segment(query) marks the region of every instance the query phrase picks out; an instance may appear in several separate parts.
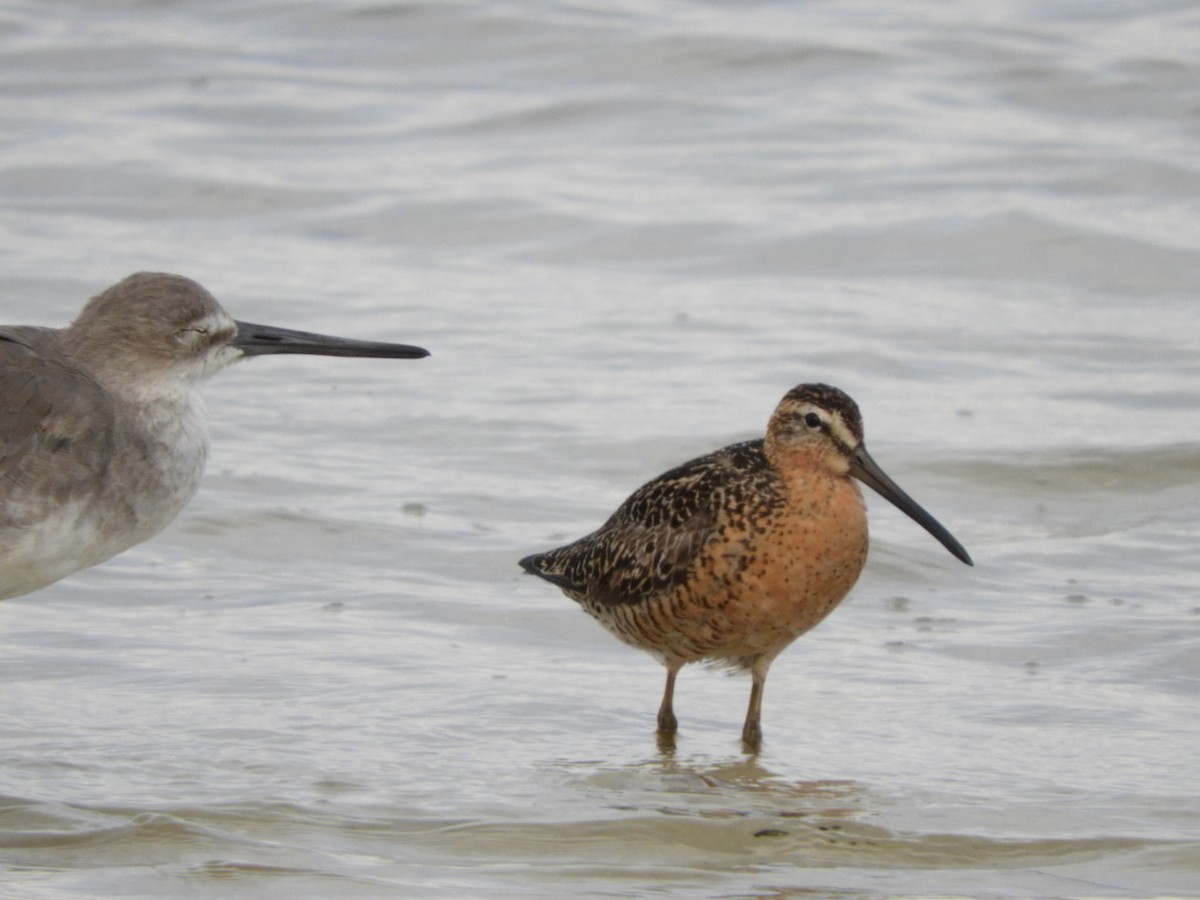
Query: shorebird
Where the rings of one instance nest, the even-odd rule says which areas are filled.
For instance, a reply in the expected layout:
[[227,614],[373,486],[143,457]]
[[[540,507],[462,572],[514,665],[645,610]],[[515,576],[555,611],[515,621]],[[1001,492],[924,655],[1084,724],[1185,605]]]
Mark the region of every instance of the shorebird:
[[307,354],[350,357],[417,358],[429,355],[425,349],[408,345],[351,340],[233,320],[204,287],[179,275],[139,272],[93,297],[68,328],[0,326],[0,600],[25,594],[106,559],[154,535],[174,519],[196,491],[205,462],[208,441],[197,383],[239,359],[268,354]]
[[866,509],[854,478],[871,487],[926,529],[964,564],[974,564],[955,538],[889,478],[866,451],[859,407],[843,391],[821,384],[801,384],[787,393],[771,415],[765,438],[735,444],[676,467],[636,490],[598,530],[566,546],[520,560],[521,567],[559,587],[620,640],[655,655],[667,668],[666,684],[657,719],[660,742],[670,748],[678,725],[672,704],[676,677],[683,664],[702,660],[750,672],[753,682],[741,739],[751,752],[760,748],[762,692],[769,667],[782,650],[825,618],[851,590],[865,563],[868,545]]

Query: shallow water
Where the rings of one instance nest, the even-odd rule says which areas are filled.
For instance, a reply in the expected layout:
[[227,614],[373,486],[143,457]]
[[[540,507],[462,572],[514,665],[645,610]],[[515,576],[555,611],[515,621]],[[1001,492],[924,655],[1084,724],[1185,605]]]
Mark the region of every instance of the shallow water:
[[[200,279],[243,319],[428,345],[427,361],[255,360],[209,385],[214,447],[202,492],[168,532],[109,563],[0,606],[0,861],[5,897],[992,897],[1200,896],[1200,602],[1194,549],[1200,536],[1198,127],[1200,15],[1190,3],[700,3],[696,2],[8,4],[0,12],[0,236],[6,321],[64,324],[86,297],[136,269],[167,269]],[[871,497],[873,548],[865,576],[841,609],[777,660],[767,689],[763,753],[747,758],[737,740],[749,683],[698,667],[680,677],[678,747],[660,753],[652,729],[663,674],[654,661],[616,643],[554,589],[520,574],[515,559],[591,530],[638,484],[693,455],[760,433],[777,399],[796,382],[837,383],[859,400],[874,457],[972,551],[968,570],[884,501]]]

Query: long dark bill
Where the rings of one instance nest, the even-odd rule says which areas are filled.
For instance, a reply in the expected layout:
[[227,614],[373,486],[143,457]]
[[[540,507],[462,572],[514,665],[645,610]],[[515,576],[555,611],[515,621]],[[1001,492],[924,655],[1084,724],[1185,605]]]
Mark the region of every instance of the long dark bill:
[[973,565],[970,556],[958,541],[935,519],[899,487],[875,462],[861,443],[852,455],[850,474],[866,484],[923,527],[957,558],[968,565]]
[[427,357],[430,353],[423,348],[411,345],[355,340],[277,327],[237,321],[238,334],[232,343],[248,357],[271,354],[298,354],[327,356],[413,359]]

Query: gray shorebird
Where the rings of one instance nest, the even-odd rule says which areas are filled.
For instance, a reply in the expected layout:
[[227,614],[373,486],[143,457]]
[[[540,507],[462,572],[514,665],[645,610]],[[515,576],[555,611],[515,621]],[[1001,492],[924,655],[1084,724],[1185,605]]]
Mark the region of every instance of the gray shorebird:
[[70,326],[60,329],[23,326],[0,326],[0,600],[34,591],[71,573],[96,564],[156,534],[177,516],[196,491],[208,448],[203,407],[196,384],[239,359],[268,354],[307,354],[348,357],[421,358],[429,352],[409,345],[350,340],[233,320],[203,286],[176,274],[142,273],[130,276],[91,299]]
[[672,703],[676,676],[683,664],[704,660],[750,672],[753,686],[741,737],[749,750],[760,747],[762,695],[769,665],[785,647],[823,620],[851,590],[867,559],[868,537],[865,505],[854,479],[864,482],[921,525],[963,563],[973,563],[956,539],[885,474],[866,451],[858,406],[843,391],[821,384],[803,384],[789,391],[774,410],[764,439],[734,444],[670,470],[634,492],[598,530],[566,546],[520,560],[521,567],[559,587],[620,640],[655,655],[667,668],[666,684],[657,719],[660,740],[669,747],[677,727]]

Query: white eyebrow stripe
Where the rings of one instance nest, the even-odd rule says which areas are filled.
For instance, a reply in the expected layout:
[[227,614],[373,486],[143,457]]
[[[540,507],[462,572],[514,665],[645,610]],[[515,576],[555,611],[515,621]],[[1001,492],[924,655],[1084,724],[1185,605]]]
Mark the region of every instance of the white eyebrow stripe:
[[848,448],[855,448],[859,442],[857,437],[846,424],[840,414],[834,413],[828,414],[828,421],[830,432],[834,438]]
[[208,314],[188,324],[185,328],[212,333],[236,331],[236,325],[231,317],[217,314]]

